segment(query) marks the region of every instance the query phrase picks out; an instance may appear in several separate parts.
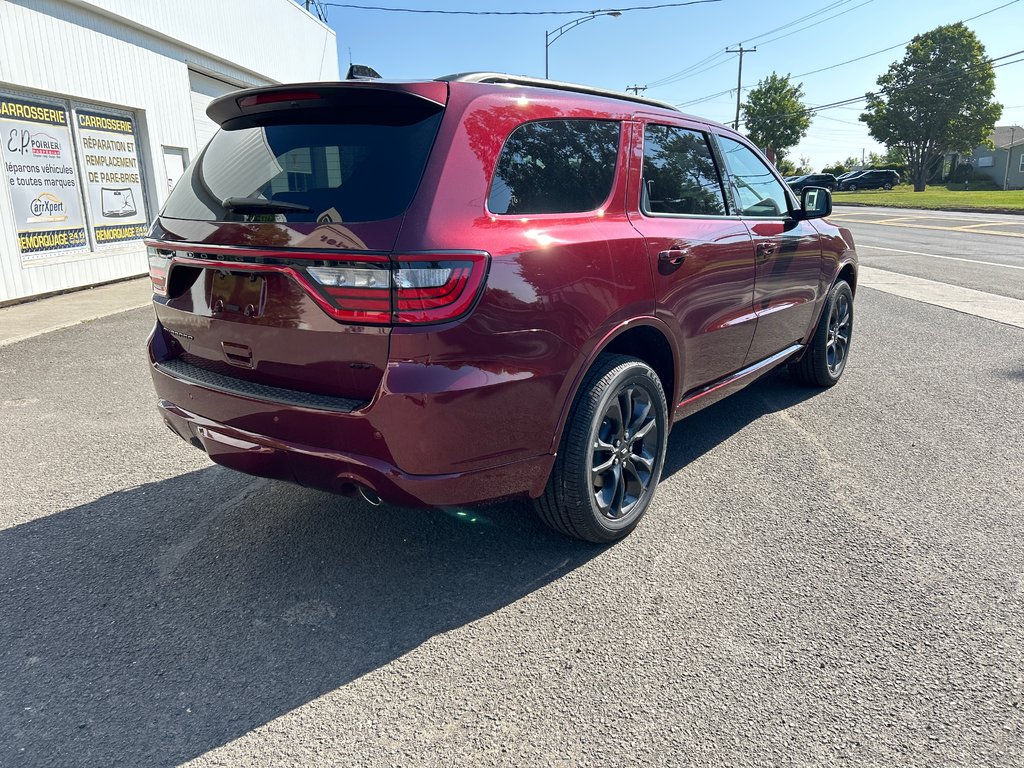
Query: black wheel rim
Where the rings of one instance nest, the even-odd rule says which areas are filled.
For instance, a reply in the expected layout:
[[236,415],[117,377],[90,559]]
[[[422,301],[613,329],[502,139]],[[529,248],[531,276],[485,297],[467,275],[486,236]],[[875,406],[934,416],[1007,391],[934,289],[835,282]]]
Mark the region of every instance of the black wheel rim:
[[839,293],[831,309],[826,344],[826,357],[829,370],[833,376],[837,376],[841,373],[845,363],[849,349],[852,323],[851,304],[848,296],[844,293]]
[[593,441],[590,470],[595,502],[602,515],[612,521],[620,521],[628,517],[638,506],[650,489],[660,446],[660,428],[657,422],[652,396],[642,387],[628,384],[619,390],[606,406]]

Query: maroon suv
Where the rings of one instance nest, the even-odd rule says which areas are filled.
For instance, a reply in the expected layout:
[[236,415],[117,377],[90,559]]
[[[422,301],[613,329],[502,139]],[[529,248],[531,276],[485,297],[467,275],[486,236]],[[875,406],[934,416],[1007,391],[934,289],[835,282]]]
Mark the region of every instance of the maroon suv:
[[652,101],[572,85],[489,74],[468,74],[421,82],[358,81],[269,87],[238,92],[213,101],[207,113],[222,127],[172,192],[148,240],[157,322],[148,346],[161,413],[172,430],[225,466],[256,475],[407,505],[463,505],[502,497],[529,496],[546,522],[566,534],[597,542],[614,541],[631,531],[649,505],[660,477],[671,423],[785,363],[806,383],[830,387],[844,370],[851,338],[857,265],[851,233],[826,221],[832,202],[827,190],[808,188],[799,202],[757,150],[734,131]]

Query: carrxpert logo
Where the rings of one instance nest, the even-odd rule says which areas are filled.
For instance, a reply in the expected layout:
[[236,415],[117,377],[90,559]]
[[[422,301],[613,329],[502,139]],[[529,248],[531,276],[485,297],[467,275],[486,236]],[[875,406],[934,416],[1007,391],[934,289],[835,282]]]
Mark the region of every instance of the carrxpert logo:
[[67,217],[65,204],[61,199],[49,192],[44,192],[30,202],[30,216],[26,223],[55,222],[65,221]]
[[7,148],[10,152],[24,155],[28,154],[34,157],[59,157],[62,152],[61,144],[56,138],[40,132],[32,133],[26,129],[12,129],[9,134],[7,142]]

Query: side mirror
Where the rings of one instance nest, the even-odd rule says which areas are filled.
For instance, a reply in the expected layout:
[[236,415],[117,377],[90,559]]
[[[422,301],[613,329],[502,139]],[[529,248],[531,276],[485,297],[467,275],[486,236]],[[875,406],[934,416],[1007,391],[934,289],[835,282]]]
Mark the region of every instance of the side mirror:
[[821,187],[804,187],[801,192],[801,207],[797,214],[799,219],[810,219],[826,217],[831,214],[833,209],[831,192],[827,188]]

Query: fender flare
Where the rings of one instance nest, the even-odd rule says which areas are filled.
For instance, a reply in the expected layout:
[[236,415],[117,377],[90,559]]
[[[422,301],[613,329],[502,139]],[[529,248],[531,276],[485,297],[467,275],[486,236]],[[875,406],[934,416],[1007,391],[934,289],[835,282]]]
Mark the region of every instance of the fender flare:
[[[563,397],[559,409],[559,415],[552,437],[550,453],[557,454],[566,422],[583,380],[595,361],[615,339],[627,331],[640,326],[653,328],[664,336],[672,354],[674,374],[673,389],[677,391],[680,381],[680,356],[670,326],[657,317],[645,315],[635,317],[622,321],[611,327],[599,330],[592,338],[593,343],[584,346],[590,350],[583,357],[572,376],[572,382],[568,391]],[[665,391],[670,422],[674,411],[677,393]]]

